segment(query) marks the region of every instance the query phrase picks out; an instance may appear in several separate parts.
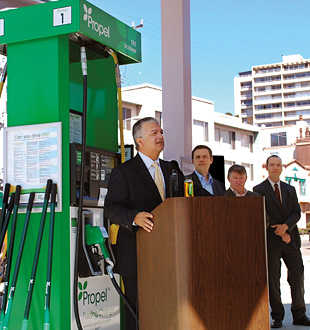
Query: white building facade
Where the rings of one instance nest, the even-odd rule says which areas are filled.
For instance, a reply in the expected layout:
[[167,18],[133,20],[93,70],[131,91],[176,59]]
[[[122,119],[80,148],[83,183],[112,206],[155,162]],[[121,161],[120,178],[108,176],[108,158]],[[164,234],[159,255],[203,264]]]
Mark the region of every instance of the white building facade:
[[[254,185],[261,182],[262,172],[262,167],[261,163],[257,161],[260,157],[260,150],[257,137],[260,129],[250,125],[242,123],[240,118],[235,117],[214,112],[214,102],[202,98],[192,97],[192,106],[193,128],[192,144],[193,148],[197,145],[201,144],[209,146],[212,150],[214,155],[219,155],[224,156],[225,162],[225,176],[226,178],[229,167],[234,164],[241,164],[246,167],[248,175],[248,180],[246,187],[251,190]],[[133,139],[131,133],[132,126],[138,120],[144,117],[151,116],[161,120],[162,116],[162,105],[161,88],[147,83],[142,85],[127,87],[122,89],[123,108],[124,120],[124,132],[125,144],[133,144]],[[171,129],[174,130],[180,129],[171,123]],[[228,188],[228,181],[226,185]]]
[[265,125],[266,127],[288,125],[295,124],[301,114],[305,121],[310,125],[310,59],[305,59],[300,55],[290,55],[288,56],[282,56],[282,62],[271,64],[253,66],[251,70],[240,73],[234,80],[235,110],[235,115],[239,115],[244,123],[253,124],[259,126]]

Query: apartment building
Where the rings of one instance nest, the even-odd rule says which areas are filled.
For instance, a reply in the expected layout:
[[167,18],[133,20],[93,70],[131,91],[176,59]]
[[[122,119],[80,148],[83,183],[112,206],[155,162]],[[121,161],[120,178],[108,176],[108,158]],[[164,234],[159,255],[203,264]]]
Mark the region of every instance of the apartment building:
[[[260,150],[257,137],[260,129],[251,125],[243,123],[240,118],[215,112],[213,101],[208,100],[196,97],[192,97],[192,107],[193,127],[192,146],[194,147],[199,144],[206,144],[212,149],[214,155],[224,156],[225,162],[225,177],[230,166],[234,164],[242,164],[247,168],[248,176],[248,181],[246,186],[250,189],[256,184],[261,182],[262,170],[262,165],[258,160],[260,157]],[[125,143],[131,145],[133,141],[131,134],[131,130],[134,123],[138,120],[144,117],[149,116],[155,117],[161,121],[162,119],[162,91],[160,87],[148,84],[126,87],[122,89],[124,124],[124,133]],[[227,187],[229,182],[226,182]]]
[[295,124],[301,114],[305,121],[310,125],[310,59],[304,59],[300,54],[294,55],[282,56],[282,62],[271,64],[253,66],[251,71],[241,72],[234,80],[235,110],[235,115],[239,115],[242,119],[242,122],[259,126],[268,127],[290,125]]

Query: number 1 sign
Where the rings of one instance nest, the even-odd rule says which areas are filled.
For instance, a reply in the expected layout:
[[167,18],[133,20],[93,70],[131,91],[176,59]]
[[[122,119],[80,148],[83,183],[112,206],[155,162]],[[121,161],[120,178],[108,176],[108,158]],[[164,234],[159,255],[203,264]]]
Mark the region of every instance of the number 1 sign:
[[53,10],[53,26],[57,26],[71,24],[71,6],[67,7],[59,8]]

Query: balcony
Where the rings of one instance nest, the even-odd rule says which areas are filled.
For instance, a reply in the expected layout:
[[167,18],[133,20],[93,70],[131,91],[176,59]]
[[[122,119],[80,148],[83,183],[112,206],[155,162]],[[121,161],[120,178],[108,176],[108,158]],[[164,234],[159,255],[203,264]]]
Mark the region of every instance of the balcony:
[[273,68],[257,70],[257,72],[254,68],[253,71],[253,72],[255,76],[266,76],[266,74],[271,75],[275,75],[279,73],[280,71],[281,73],[281,67],[276,67],[278,68]]
[[308,90],[310,91],[310,82],[305,82],[301,83],[284,84],[283,89],[285,91],[292,91],[297,92],[301,91]]
[[252,90],[252,84],[250,85],[242,85],[244,86],[241,85],[240,87],[242,91],[245,91]]
[[306,91],[304,92],[300,92],[285,94],[284,97],[286,99],[297,99],[306,100],[310,98],[310,91]]
[[309,68],[308,63],[304,64],[298,64],[294,65],[284,66],[284,68],[283,68],[285,72],[290,71],[305,71],[309,70]]
[[281,92],[281,85],[277,85],[275,86],[257,87],[255,87],[254,92],[254,94],[264,95],[273,94],[279,92]]
[[258,120],[273,120],[282,118],[282,112],[277,112],[279,113],[270,112],[272,113],[255,114],[255,119]]
[[284,107],[285,109],[296,110],[306,108],[304,107],[310,108],[310,100],[305,100],[307,101],[300,101],[290,102],[284,103]]
[[297,80],[301,81],[310,80],[310,73],[309,71],[307,72],[301,72],[293,74],[287,74],[283,75],[283,80],[286,81],[290,81]]
[[251,109],[246,109],[241,111],[241,115],[242,117],[246,117],[253,116],[253,110]]
[[249,103],[245,101],[244,100],[241,104],[241,109],[252,108],[253,104],[253,103],[251,100]]
[[273,111],[273,112],[275,111],[277,112],[282,111],[282,103],[277,103],[279,104],[269,104],[259,105],[255,105],[255,111],[265,111],[263,112],[270,111],[268,112]]
[[306,109],[308,110],[303,110],[289,111],[285,111],[284,114],[285,117],[296,117],[297,121],[298,120],[300,115],[302,115],[305,119],[305,117],[308,118],[310,117],[310,109]]
[[276,100],[281,100],[282,98],[281,94],[276,94],[278,95],[270,95],[255,97],[254,100],[255,104],[263,104],[273,102]]
[[[280,82],[281,84],[281,77],[280,76],[276,78],[278,79],[265,79],[261,78],[261,79],[258,78],[254,80],[254,86],[266,86],[266,85],[268,86],[279,85]],[[267,77],[270,78],[272,77]]]
[[241,94],[241,100],[252,100],[252,94],[244,95]]

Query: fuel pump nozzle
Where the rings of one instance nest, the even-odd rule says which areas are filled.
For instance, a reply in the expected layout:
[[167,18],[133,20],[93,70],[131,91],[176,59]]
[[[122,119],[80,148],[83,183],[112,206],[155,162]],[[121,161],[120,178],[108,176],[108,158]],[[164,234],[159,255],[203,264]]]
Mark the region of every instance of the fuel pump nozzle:
[[86,244],[88,245],[92,245],[99,244],[100,247],[103,255],[103,259],[113,268],[115,264],[111,261],[109,253],[104,243],[105,243],[105,239],[108,238],[108,234],[105,228],[104,227],[94,226],[89,225],[91,224],[86,224],[85,228],[86,236]]

